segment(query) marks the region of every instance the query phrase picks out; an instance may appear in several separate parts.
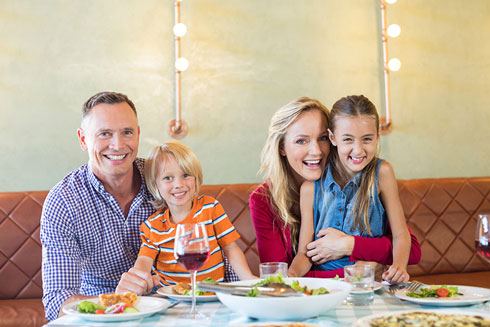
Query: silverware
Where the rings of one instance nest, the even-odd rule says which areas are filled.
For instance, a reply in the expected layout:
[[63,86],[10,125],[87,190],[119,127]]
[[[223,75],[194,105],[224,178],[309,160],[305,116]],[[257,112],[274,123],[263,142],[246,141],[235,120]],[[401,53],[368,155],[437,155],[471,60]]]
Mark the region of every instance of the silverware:
[[262,296],[280,297],[297,296],[305,296],[303,292],[295,290],[290,286],[286,284],[278,283],[269,283],[259,286],[228,285],[220,284],[202,283],[198,283],[197,287],[199,290],[206,291],[216,292],[229,293],[236,295],[247,295],[253,288],[257,293],[257,295]]
[[410,283],[399,285],[401,284],[390,285],[388,289],[388,293],[393,296],[395,295],[397,290],[403,289],[407,289],[410,292],[416,292],[420,287],[424,285],[423,283],[415,280],[413,280],[409,282]]
[[176,306],[182,302],[183,301],[178,300],[180,301],[177,301],[171,304],[171,305],[166,308],[167,310],[171,308]]
[[424,285],[423,283],[415,280],[413,280],[407,285],[406,289],[411,292],[416,292],[420,287]]

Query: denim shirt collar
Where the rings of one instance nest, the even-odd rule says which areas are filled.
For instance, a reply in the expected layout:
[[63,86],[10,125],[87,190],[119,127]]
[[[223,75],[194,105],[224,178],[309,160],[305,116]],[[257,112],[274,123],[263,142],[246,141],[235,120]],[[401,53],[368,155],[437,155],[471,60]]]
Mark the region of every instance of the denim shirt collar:
[[[333,190],[336,185],[340,190],[340,187],[334,179],[332,173],[331,166],[332,165],[328,164],[328,167],[325,179],[326,179],[326,184],[325,182],[326,187],[330,190]],[[344,189],[350,185],[351,183],[355,188],[359,187],[362,171],[358,173],[352,178],[352,179],[345,184]]]

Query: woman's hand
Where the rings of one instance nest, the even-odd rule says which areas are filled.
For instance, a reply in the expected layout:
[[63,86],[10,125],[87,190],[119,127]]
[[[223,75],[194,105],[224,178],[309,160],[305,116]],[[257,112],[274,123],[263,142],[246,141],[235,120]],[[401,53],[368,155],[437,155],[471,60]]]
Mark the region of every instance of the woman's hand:
[[346,256],[351,256],[354,245],[354,236],[348,235],[337,229],[329,227],[329,228],[320,230],[317,235],[318,239],[312,242],[307,245],[307,256],[316,264],[320,264]]
[[391,265],[382,275],[383,280],[384,280],[392,284],[404,284],[408,282],[410,277],[405,268],[399,267],[400,266]]

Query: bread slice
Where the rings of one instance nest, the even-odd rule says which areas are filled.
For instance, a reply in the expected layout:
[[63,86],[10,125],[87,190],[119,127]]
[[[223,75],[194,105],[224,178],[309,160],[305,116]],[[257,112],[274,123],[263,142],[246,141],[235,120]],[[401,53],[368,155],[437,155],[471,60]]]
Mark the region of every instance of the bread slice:
[[127,293],[122,293],[114,294],[116,293],[103,294],[99,295],[99,299],[102,305],[106,307],[119,303],[127,303],[132,305],[136,302],[137,298],[136,294],[132,292],[125,292]]
[[191,285],[190,285],[186,283],[178,283],[172,287],[172,292],[179,295],[185,295],[185,291],[189,290],[190,292],[191,288],[192,290]]

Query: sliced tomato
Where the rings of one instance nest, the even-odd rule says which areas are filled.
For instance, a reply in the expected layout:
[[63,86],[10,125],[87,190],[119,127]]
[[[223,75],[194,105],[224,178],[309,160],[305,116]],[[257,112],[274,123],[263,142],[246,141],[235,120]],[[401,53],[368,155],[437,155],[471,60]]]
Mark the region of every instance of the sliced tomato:
[[105,314],[105,310],[101,309],[97,309],[95,312],[95,314]]
[[448,297],[449,293],[450,293],[448,289],[446,288],[440,288],[436,290],[437,295],[440,297]]

